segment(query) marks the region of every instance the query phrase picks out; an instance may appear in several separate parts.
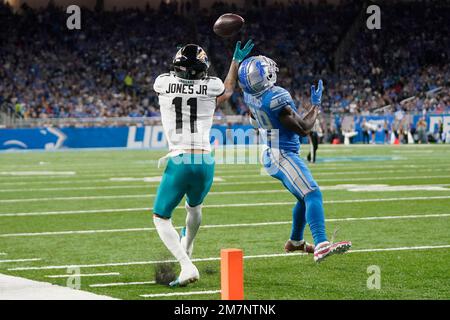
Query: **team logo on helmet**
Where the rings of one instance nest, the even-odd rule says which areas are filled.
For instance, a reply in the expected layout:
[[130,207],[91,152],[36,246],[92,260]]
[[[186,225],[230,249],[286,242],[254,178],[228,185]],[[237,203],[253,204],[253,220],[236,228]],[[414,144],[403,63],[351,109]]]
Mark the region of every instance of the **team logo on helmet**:
[[209,65],[208,57],[206,53],[203,49],[199,48],[199,51],[197,55],[197,59],[206,64]]

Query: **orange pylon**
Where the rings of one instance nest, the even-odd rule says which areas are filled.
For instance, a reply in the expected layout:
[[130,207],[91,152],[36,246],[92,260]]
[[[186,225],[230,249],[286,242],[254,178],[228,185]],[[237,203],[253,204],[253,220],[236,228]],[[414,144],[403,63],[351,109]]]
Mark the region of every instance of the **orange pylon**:
[[244,300],[244,292],[243,259],[243,251],[240,249],[221,249],[221,296],[222,300]]

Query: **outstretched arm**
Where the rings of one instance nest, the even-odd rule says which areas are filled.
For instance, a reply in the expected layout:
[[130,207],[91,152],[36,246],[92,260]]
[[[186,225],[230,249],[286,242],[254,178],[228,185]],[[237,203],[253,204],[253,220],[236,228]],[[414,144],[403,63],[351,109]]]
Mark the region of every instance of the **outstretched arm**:
[[313,127],[316,120],[320,111],[319,107],[321,103],[321,99],[323,90],[323,84],[322,80],[319,80],[318,87],[316,91],[314,84],[311,88],[311,102],[312,106],[303,117],[302,117],[292,110],[292,108],[285,108],[281,111],[279,115],[279,119],[282,125],[288,129],[302,136],[308,135]]
[[228,100],[233,94],[236,83],[238,73],[239,63],[243,61],[245,58],[251,51],[254,45],[250,39],[241,50],[241,41],[237,41],[232,61],[226,78],[224,82],[225,90],[223,94],[217,98],[217,104],[221,104],[223,102]]

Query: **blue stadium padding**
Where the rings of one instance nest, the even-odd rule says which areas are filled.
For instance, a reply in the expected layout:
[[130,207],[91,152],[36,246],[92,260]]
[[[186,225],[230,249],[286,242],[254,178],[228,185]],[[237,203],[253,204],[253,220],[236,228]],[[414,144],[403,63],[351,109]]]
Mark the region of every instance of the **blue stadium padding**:
[[[0,129],[0,150],[11,149],[30,149],[51,150],[69,148],[102,148],[159,149],[167,147],[162,126],[133,127],[116,127],[62,128],[32,128],[10,129]],[[217,141],[218,145],[233,142],[239,144],[246,144],[253,143],[254,139],[250,125],[214,125],[211,134],[211,142]],[[384,131],[382,125],[386,119],[390,126],[394,119],[394,116],[366,116],[366,121],[377,122],[382,126],[376,131],[375,139],[377,143],[384,143]],[[431,131],[435,133],[439,119],[444,122],[444,131],[450,131],[450,113],[440,115],[429,115],[425,117]],[[361,125],[362,117],[355,117],[355,130],[359,132],[352,142],[357,143],[362,141],[362,134]],[[233,137],[226,134],[226,129],[239,129],[238,134]],[[413,127],[421,117],[421,116],[413,116]],[[303,138],[301,143],[308,143],[307,138]],[[340,119],[335,117],[336,123],[340,124]]]

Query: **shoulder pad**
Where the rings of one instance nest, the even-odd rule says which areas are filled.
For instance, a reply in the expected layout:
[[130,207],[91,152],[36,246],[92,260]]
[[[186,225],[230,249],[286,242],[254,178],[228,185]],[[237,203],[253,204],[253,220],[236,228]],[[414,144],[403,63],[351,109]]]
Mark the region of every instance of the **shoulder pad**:
[[273,87],[270,98],[270,103],[269,105],[271,110],[278,110],[288,105],[291,105],[293,102],[292,98],[289,92],[283,88],[279,87]]
[[170,77],[170,73],[166,73],[159,75],[156,79],[153,86],[154,91],[158,93],[162,93],[164,92],[166,87],[167,87],[167,82],[169,81]]
[[220,79],[216,77],[208,77],[206,79],[208,87],[208,95],[211,96],[215,97],[219,96],[223,94],[225,90],[224,84],[221,79]]

